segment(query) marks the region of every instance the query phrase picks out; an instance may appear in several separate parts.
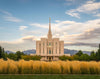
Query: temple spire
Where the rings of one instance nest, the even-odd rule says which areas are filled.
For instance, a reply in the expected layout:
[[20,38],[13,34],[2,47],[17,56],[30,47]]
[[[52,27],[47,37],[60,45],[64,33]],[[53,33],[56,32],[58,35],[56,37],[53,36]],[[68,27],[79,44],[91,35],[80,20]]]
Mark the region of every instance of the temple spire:
[[49,33],[51,33],[51,18],[49,16]]
[[49,16],[49,26],[48,37],[49,39],[52,38],[51,27],[51,18]]

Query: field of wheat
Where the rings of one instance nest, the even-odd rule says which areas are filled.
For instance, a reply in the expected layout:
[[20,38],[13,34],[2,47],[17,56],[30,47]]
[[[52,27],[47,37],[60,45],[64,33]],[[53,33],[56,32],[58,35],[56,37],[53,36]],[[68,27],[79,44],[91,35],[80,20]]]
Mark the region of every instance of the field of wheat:
[[9,59],[6,61],[5,61],[2,59],[0,59],[0,74],[100,74],[100,62],[92,61],[88,62],[84,61],[54,61],[50,62],[40,61],[32,61],[34,60],[27,61],[23,60],[15,61]]

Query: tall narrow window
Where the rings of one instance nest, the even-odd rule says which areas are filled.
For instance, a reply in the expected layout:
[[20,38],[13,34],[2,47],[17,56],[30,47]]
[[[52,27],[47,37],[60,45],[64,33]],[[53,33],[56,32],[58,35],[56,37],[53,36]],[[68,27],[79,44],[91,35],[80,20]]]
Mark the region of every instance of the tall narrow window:
[[56,43],[56,55],[57,53],[57,41]]
[[57,53],[57,47],[56,49],[56,55]]
[[39,53],[41,54],[41,44],[39,44],[39,51],[40,49]]
[[60,50],[61,44],[59,44],[59,54],[61,54],[61,48]]
[[51,43],[49,43],[49,46],[51,46]]
[[49,54],[51,54],[51,50],[49,50]]
[[43,49],[43,55],[44,53],[44,47]]
[[43,55],[44,53],[44,42],[43,44]]

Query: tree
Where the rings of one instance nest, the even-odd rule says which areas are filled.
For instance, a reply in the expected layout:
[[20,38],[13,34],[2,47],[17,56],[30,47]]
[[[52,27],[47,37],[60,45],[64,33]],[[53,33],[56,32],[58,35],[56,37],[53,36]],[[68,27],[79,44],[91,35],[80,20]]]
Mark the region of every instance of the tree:
[[0,45],[0,58],[2,58],[2,47]]
[[93,50],[90,55],[90,60],[96,60],[96,54]]
[[79,60],[84,61],[89,61],[90,60],[90,56],[87,54],[82,54],[79,59]]
[[17,60],[17,55],[13,53],[9,53],[8,56],[8,58],[13,60]]
[[77,55],[73,55],[74,60],[79,60],[79,56]]
[[3,58],[5,61],[7,59],[6,54],[4,50],[5,49],[0,46],[0,58]]
[[100,45],[99,43],[99,48],[96,53],[96,60],[99,61],[100,61]]
[[80,49],[76,54],[76,55],[81,56],[83,53]]
[[17,58],[17,60],[21,59],[21,55],[24,55],[24,53],[19,51],[16,52]]
[[64,56],[60,56],[59,59],[64,61],[68,59],[69,61],[69,56],[68,56],[62,55]]

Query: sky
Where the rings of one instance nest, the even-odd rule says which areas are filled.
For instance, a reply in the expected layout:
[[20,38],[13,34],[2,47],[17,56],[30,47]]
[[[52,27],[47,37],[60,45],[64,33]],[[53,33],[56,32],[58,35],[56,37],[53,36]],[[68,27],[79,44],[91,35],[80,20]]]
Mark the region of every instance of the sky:
[[15,51],[21,51],[33,49],[36,49],[36,40],[40,40],[40,38],[47,37],[48,30],[49,26],[49,17],[51,17],[51,25],[53,37],[58,38],[59,36],[60,40],[64,40],[64,48],[69,49],[88,51],[95,51],[98,49],[98,45],[100,42],[100,0],[0,0],[0,46],[4,47],[6,49],[4,50]]

